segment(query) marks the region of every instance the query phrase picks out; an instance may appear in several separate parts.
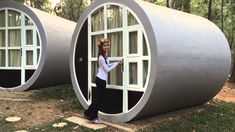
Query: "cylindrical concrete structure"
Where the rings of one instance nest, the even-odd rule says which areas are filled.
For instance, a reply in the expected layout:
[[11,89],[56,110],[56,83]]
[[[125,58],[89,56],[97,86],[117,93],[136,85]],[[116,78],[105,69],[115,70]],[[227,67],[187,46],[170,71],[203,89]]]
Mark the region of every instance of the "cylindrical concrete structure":
[[[91,91],[89,87],[95,87],[91,79],[95,68],[91,62],[95,62],[95,57],[92,56],[94,50],[90,51],[89,45],[93,46],[93,37],[101,32],[101,36],[107,37],[109,32],[116,32],[108,29],[106,24],[110,21],[108,14],[116,11],[110,11],[110,7],[114,5],[118,7],[118,11],[124,12],[123,23],[125,23],[125,16],[129,16],[129,14],[125,15],[125,12],[131,12],[138,22],[141,30],[145,36],[149,55],[146,58],[149,64],[145,86],[137,91],[144,91],[139,97],[137,93],[125,93],[134,89],[128,84],[133,83],[133,75],[131,66],[135,67],[129,58],[133,57],[140,65],[143,61],[138,61],[138,53],[136,58],[123,48],[123,54],[119,59],[124,56],[124,66],[123,80],[122,86],[109,85],[107,86],[120,92],[117,94],[110,92],[104,97],[106,102],[101,111],[99,116],[112,120],[120,122],[127,122],[131,120],[193,106],[202,104],[213,98],[222,88],[228,76],[231,65],[231,58],[229,45],[224,35],[216,25],[204,18],[190,14],[167,8],[139,0],[97,0],[90,5],[80,18],[73,34],[70,56],[70,70],[73,86],[77,96],[83,106],[87,108],[90,102]],[[125,28],[125,24],[123,24],[121,32],[123,33],[122,38],[128,36],[125,45],[130,45],[131,41],[130,36],[134,27],[129,27]],[[103,27],[97,32],[93,32],[95,25],[96,16],[96,12],[101,12],[99,16],[104,22],[96,22],[102,25],[104,23],[104,29]],[[121,103],[128,103],[121,106],[122,111],[116,112],[110,109],[116,105],[116,100],[122,100]],[[139,60],[144,60],[145,56],[140,55]],[[136,70],[138,79],[139,72],[143,72],[141,70]],[[141,38],[139,42],[145,37],[137,36]],[[133,99],[137,99],[133,104]],[[114,98],[110,97],[115,94]],[[111,47],[113,46],[111,39]],[[138,48],[144,48],[139,46]],[[125,85],[127,81],[128,85]],[[124,101],[126,99],[129,101]]]
[[69,68],[69,49],[71,41],[73,31],[76,25],[76,23],[39,10],[16,2],[2,1],[0,4],[0,17],[1,15],[0,30],[1,35],[0,39],[1,63],[0,70],[0,90],[13,91],[21,91],[49,86],[54,85],[65,84],[70,82]]

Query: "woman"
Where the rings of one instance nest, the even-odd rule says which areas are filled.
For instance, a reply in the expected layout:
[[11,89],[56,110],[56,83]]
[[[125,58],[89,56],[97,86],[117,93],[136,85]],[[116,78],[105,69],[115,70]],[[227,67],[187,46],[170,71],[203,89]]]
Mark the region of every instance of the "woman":
[[99,67],[98,72],[98,73],[96,76],[95,82],[97,87],[94,89],[93,94],[92,102],[88,109],[84,112],[85,117],[91,121],[89,122],[96,124],[100,124],[101,122],[98,118],[98,112],[103,99],[104,94],[106,87],[106,83],[108,75],[108,71],[109,72],[114,69],[117,65],[121,65],[122,63],[121,59],[117,62],[112,63],[110,64],[108,60],[107,53],[108,55],[109,47],[110,43],[108,39],[103,38],[103,39],[100,40],[97,45],[99,50],[98,53],[98,58],[97,63]]

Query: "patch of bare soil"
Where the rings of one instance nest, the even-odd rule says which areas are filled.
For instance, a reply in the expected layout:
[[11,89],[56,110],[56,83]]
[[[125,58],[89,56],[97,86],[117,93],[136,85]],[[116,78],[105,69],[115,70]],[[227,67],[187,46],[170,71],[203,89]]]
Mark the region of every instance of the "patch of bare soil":
[[217,99],[222,100],[228,102],[234,102],[235,104],[235,83],[226,83],[223,88],[214,98]]
[[13,124],[17,127],[29,127],[38,126],[44,124],[46,124],[62,117],[67,116],[73,115],[76,113],[68,112],[63,112],[55,106],[57,106],[62,101],[58,100],[38,101],[25,98],[23,97],[27,97],[28,94],[22,94],[20,97],[19,94],[16,95],[17,99],[13,97],[12,93],[8,95],[4,94],[4,97],[0,96],[0,118],[4,118],[13,116],[17,116],[22,118],[22,120]]

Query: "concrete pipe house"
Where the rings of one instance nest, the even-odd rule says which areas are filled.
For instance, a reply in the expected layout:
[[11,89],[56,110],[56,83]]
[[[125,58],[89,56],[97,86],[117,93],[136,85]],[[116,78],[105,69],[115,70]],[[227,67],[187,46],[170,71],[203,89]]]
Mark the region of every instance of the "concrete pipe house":
[[120,122],[127,122],[136,119],[202,104],[213,98],[222,88],[229,74],[231,62],[229,45],[223,33],[211,22],[201,17],[170,9],[139,0],[97,0],[90,5],[79,20],[74,32],[72,40],[70,56],[70,70],[73,86],[78,98],[83,106],[87,108],[91,102],[92,98],[92,89],[96,87],[94,80],[97,73],[97,54],[98,52],[96,44],[99,39],[104,37],[109,39],[111,43],[109,55],[110,62],[124,59],[123,71],[120,66],[110,72],[104,99],[101,107],[100,116],[109,120]]
[[32,8],[22,4],[14,2],[2,1],[0,4],[0,90],[15,91],[21,91],[43,87],[52,85],[70,83],[69,66],[69,49],[70,43],[72,36],[73,31],[76,25],[76,23],[55,16],[44,12],[37,9]]

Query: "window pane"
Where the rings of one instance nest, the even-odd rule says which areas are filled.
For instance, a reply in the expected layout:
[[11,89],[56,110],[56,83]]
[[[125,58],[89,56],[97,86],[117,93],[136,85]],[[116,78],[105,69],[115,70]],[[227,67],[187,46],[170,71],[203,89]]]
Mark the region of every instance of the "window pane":
[[107,9],[107,20],[108,24],[107,22],[108,26],[107,24],[108,29],[110,29],[122,27],[123,23],[122,25],[122,8],[121,8],[117,6],[111,5],[113,6],[108,6]]
[[143,54],[144,56],[148,56],[148,53],[146,40],[144,34],[143,35]]
[[123,86],[121,85],[123,85],[122,82],[122,78],[123,78],[121,70],[121,66],[119,66],[117,67],[110,72],[109,71],[108,84],[115,85]]
[[0,47],[5,47],[5,30],[0,30]]
[[25,16],[25,25],[33,25],[33,23],[29,18]]
[[137,32],[138,31],[133,31],[135,32],[129,32],[129,54],[136,54],[137,52],[138,46],[137,41],[138,43]]
[[143,62],[143,88],[145,85],[148,71],[148,62],[149,61],[145,60]]
[[128,26],[135,25],[139,24],[138,23],[138,22],[134,16],[128,11],[127,13],[128,21]]
[[99,31],[104,30],[104,12],[102,7],[101,9],[99,9],[94,13],[92,15],[91,19],[92,31],[94,32],[95,31]]
[[95,79],[98,72],[98,68],[97,61],[92,61],[91,68],[91,73],[92,83],[95,83]]
[[0,50],[0,66],[5,66],[5,50]]
[[22,46],[21,45],[21,33],[20,29],[15,29],[13,30],[9,30],[8,35],[9,48],[10,47]]
[[33,51],[26,51],[26,65],[33,65]]
[[40,49],[37,49],[37,63],[39,61]]
[[108,38],[110,42],[111,43],[109,52],[109,56],[114,57],[119,57],[123,55],[123,37],[122,32],[115,32],[117,33],[112,33],[108,34]]
[[138,72],[137,67],[137,63],[129,63],[129,84],[136,84],[137,86],[137,80]]
[[9,67],[17,67],[21,66],[21,51],[19,50],[9,50],[8,53],[8,59]]
[[21,24],[21,13],[11,10],[8,10],[8,26],[20,26]]
[[37,34],[37,46],[40,46],[40,43],[38,33]]
[[98,43],[100,39],[104,37],[103,33],[102,35],[98,35],[92,36],[92,57],[99,57],[97,56],[98,54],[98,50],[97,43]]
[[26,30],[26,45],[33,45],[33,30]]
[[1,10],[0,13],[0,27],[5,27],[5,10]]

